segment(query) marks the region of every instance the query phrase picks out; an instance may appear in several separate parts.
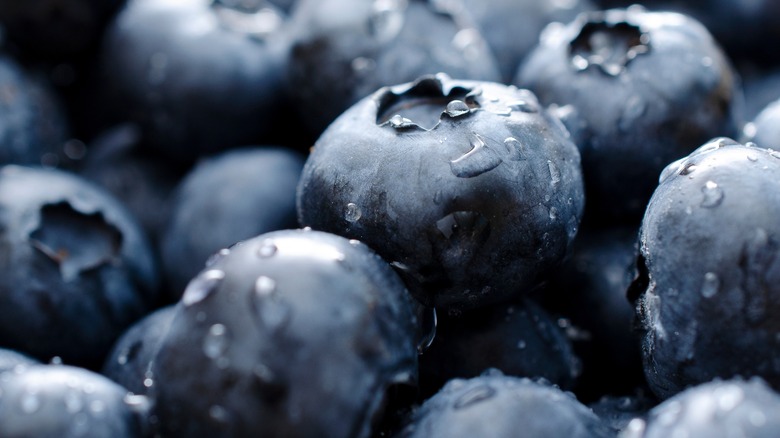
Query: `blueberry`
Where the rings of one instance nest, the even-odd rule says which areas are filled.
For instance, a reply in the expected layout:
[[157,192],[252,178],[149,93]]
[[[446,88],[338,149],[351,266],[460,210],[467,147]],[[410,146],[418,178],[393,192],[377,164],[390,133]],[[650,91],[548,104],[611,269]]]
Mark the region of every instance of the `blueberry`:
[[7,371],[11,371],[15,369],[19,366],[25,367],[34,364],[38,364],[38,361],[28,356],[18,352],[0,347],[0,373]]
[[525,378],[509,377],[495,371],[489,371],[485,375],[467,380],[453,379],[438,393],[426,401],[415,413],[410,423],[399,436],[404,438],[473,437],[479,436],[502,437],[513,437],[520,436],[532,438],[552,437],[589,438],[614,436],[606,425],[591,411],[570,394],[543,383]]
[[449,380],[455,378],[469,378],[479,376],[485,369],[496,368],[510,376],[543,378],[564,388],[572,388],[580,370],[580,363],[566,334],[551,316],[531,300],[522,300],[515,304],[493,306],[467,313],[459,317],[449,317],[445,312],[438,320],[435,337],[430,347],[420,357],[420,381],[424,394],[433,394]]
[[44,438],[101,437],[134,438],[143,436],[149,404],[146,397],[133,395],[120,386],[100,375],[80,368],[63,365],[34,365],[0,374],[0,435],[7,438],[36,437]]
[[162,339],[145,383],[155,400],[155,412],[164,436],[275,436],[368,437],[374,424],[383,421],[383,411],[390,408],[391,393],[414,391],[417,372],[416,325],[411,300],[402,283],[389,266],[363,244],[325,233],[307,230],[290,230],[268,233],[239,243],[217,258],[189,284],[176,310],[168,332]]
[[720,378],[760,376],[776,387],[780,387],[780,373],[775,346],[780,340],[776,321],[780,315],[780,260],[777,256],[780,243],[780,183],[776,176],[780,169],[780,160],[776,151],[740,145],[729,139],[719,138],[702,146],[689,156],[669,165],[665,170],[645,214],[640,235],[640,252],[637,262],[638,276],[629,290],[629,296],[636,304],[646,376],[652,390],[661,398],[667,398],[690,386]]
[[43,360],[58,356],[67,363],[98,366],[114,341],[127,326],[147,312],[156,299],[158,276],[156,262],[148,242],[136,222],[120,204],[106,193],[82,179],[60,171],[9,166],[0,169],[0,279],[0,345],[21,351]]
[[760,111],[752,121],[744,126],[743,131],[743,137],[746,141],[754,143],[761,147],[768,148],[780,148],[780,127],[778,127],[778,121],[780,121],[780,94],[777,99],[767,105],[764,109]]
[[575,391],[581,399],[597,398],[605,394],[626,394],[644,385],[641,352],[633,329],[634,309],[626,297],[626,291],[632,280],[632,268],[635,263],[638,229],[634,227],[616,227],[601,229],[584,228],[578,233],[571,256],[547,285],[541,304],[551,311],[568,319],[567,331],[573,331],[575,351],[582,360],[583,370]]
[[589,0],[580,0],[552,2],[539,0],[433,0],[449,8],[464,9],[473,19],[489,45],[497,60],[504,83],[509,83],[513,78],[519,65],[524,58],[536,45],[540,35],[546,25],[553,22],[561,22],[566,23],[574,19],[579,13],[595,9]]
[[758,377],[748,380],[737,379],[726,381],[714,381],[690,388],[659,405],[651,410],[646,420],[640,418],[631,421],[622,437],[629,438],[662,438],[678,436],[699,437],[737,436],[746,437],[770,437],[775,436],[780,425],[780,419],[777,415],[780,404],[780,396]]
[[240,145],[262,141],[273,125],[272,119],[281,96],[281,85],[284,57],[282,40],[276,36],[285,18],[277,11],[263,2],[246,2],[246,6],[223,0],[204,1],[198,0],[175,1],[169,0],[129,0],[109,27],[103,42],[95,87],[100,91],[96,104],[99,112],[107,112],[109,121],[131,121],[141,125],[144,144],[161,156],[174,161],[192,163],[200,156]]
[[527,291],[558,265],[568,250],[579,223],[584,202],[578,151],[557,119],[547,115],[530,92],[493,83],[453,80],[443,75],[423,77],[412,83],[381,89],[349,109],[322,134],[307,161],[298,190],[298,216],[302,225],[362,240],[397,268],[413,295],[424,304],[457,311],[507,299]]
[[63,152],[63,146],[67,139],[67,117],[61,104],[46,81],[32,70],[24,68],[13,58],[7,54],[0,53],[0,89],[2,93],[0,100],[0,164],[14,164],[55,166],[65,163],[67,158]]
[[569,122],[578,134],[575,142],[580,149],[588,203],[586,217],[597,223],[638,223],[656,184],[657,176],[666,164],[685,155],[709,139],[718,136],[734,136],[739,127],[741,90],[732,67],[707,30],[695,20],[681,14],[648,12],[639,6],[623,10],[619,9],[587,13],[565,26],[548,29],[543,35],[539,46],[528,56],[518,72],[515,83],[536,93],[542,103],[573,107],[577,115]]
[[488,80],[500,81],[500,75],[494,58],[478,30],[464,25],[462,14],[437,5],[436,1],[400,0],[307,0],[301,2],[292,18],[292,38],[288,77],[292,97],[301,113],[302,120],[317,134],[321,133],[337,116],[359,100],[381,87],[412,81],[422,75],[442,72],[459,79]]
[[151,362],[157,352],[159,344],[166,334],[172,322],[175,312],[175,307],[171,305],[159,309],[147,315],[127,329],[114,345],[101,371],[103,375],[116,382],[135,394],[146,394],[149,388],[143,384],[148,379]]
[[272,147],[256,147],[229,151],[202,161],[199,165],[190,171],[179,185],[172,199],[171,216],[161,240],[163,260],[169,285],[177,300],[188,283],[203,267],[210,255],[237,242],[266,232],[297,227],[295,199],[298,180],[304,163],[303,157],[287,149]]

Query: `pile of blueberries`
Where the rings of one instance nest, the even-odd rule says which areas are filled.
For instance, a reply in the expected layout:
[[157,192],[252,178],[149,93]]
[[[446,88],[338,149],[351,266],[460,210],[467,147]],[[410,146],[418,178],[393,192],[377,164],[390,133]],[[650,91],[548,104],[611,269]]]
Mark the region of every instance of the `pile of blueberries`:
[[780,5],[774,0],[648,0],[642,5],[616,0],[0,0],[0,437],[624,437],[768,437],[780,430],[780,182]]

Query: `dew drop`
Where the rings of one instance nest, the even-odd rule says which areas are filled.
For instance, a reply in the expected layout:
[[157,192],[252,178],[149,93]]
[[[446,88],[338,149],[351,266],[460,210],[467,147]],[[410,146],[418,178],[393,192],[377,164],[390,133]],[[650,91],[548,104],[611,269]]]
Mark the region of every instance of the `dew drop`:
[[561,180],[561,175],[559,170],[555,164],[550,160],[548,160],[547,163],[552,185],[557,185]]
[[428,309],[424,309],[421,318],[422,335],[418,343],[417,348],[418,354],[422,355],[432,344],[435,338],[437,329],[437,315],[435,307]]
[[403,117],[399,114],[396,114],[389,119],[390,126],[396,129],[401,129],[410,127],[415,125],[410,119]]
[[143,384],[146,388],[151,388],[154,384],[154,382],[152,378],[148,377],[144,379]]
[[447,104],[445,111],[446,114],[453,118],[465,115],[470,113],[470,109],[466,103],[460,100],[453,100]]
[[528,113],[537,113],[539,109],[537,105],[529,101],[517,99],[508,103],[509,108],[513,110],[517,110],[521,112]]
[[749,161],[754,162],[758,161],[758,157],[753,151],[747,153],[747,158]]
[[707,272],[704,276],[704,280],[702,285],[701,292],[702,296],[706,298],[711,298],[717,294],[720,288],[720,281],[718,277],[715,273],[711,272]]
[[720,205],[724,197],[724,193],[722,189],[718,184],[710,180],[711,181],[707,181],[702,189],[703,198],[700,205],[705,208],[714,208]]
[[767,420],[766,415],[762,412],[757,410],[753,411],[749,414],[749,420],[752,425],[759,428],[764,426]]
[[521,350],[525,349],[527,346],[527,344],[525,340],[519,340],[517,344],[517,348]]
[[129,393],[124,396],[123,401],[129,408],[135,412],[142,412],[147,411],[151,407],[151,403],[148,397],[144,395],[140,395]]
[[76,392],[71,390],[65,395],[64,400],[67,412],[71,414],[74,414],[82,410],[83,406],[83,402],[81,396]]
[[496,391],[491,387],[487,385],[480,385],[469,390],[457,399],[454,404],[454,409],[463,409],[489,399],[495,395]]
[[496,150],[488,146],[484,138],[478,134],[474,133],[470,139],[470,144],[471,148],[467,153],[455,160],[450,162],[452,174],[460,178],[470,178],[478,176],[487,172],[495,168],[501,164],[503,160]]
[[741,403],[744,398],[744,392],[737,386],[730,385],[717,389],[717,394],[716,394],[718,406],[721,410],[726,412],[731,411],[737,407]]
[[555,221],[558,217],[558,212],[557,208],[553,207],[550,207],[549,212],[549,219]]
[[268,258],[274,256],[278,250],[277,246],[274,243],[271,239],[265,239],[257,249],[257,255],[262,258]]
[[504,144],[506,148],[507,152],[507,158],[512,161],[519,161],[524,159],[522,151],[522,145],[519,140],[513,137],[509,137],[504,140]]
[[102,414],[105,410],[106,407],[104,402],[101,400],[92,400],[89,405],[89,410],[94,414],[98,415]]
[[211,269],[202,273],[195,278],[188,284],[182,297],[182,303],[186,306],[190,306],[202,301],[217,289],[219,285],[225,277],[225,272],[220,270]]
[[36,412],[40,409],[41,405],[41,401],[37,393],[33,392],[26,392],[21,398],[20,402],[20,406],[23,412],[28,414],[32,414]]
[[276,288],[276,281],[269,277],[265,276],[261,276],[256,279],[255,285],[255,293],[260,296],[268,296],[275,292]]
[[351,223],[357,222],[361,217],[362,213],[359,207],[354,203],[348,203],[345,210],[345,220]]
[[202,349],[206,356],[212,359],[216,359],[222,356],[229,346],[229,341],[227,333],[227,328],[221,324],[215,324],[210,327],[203,341]]

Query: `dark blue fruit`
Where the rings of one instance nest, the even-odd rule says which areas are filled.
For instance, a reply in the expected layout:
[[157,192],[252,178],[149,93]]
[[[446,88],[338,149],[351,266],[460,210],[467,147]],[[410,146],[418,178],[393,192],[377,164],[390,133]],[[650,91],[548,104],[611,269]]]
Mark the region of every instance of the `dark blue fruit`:
[[149,311],[156,298],[158,282],[157,265],[148,242],[137,223],[118,202],[95,186],[73,175],[58,171],[9,166],[0,169],[0,315],[0,346],[16,349],[45,361],[57,355],[68,364],[99,365],[115,340],[126,327]]
[[780,407],[780,396],[758,377],[749,380],[735,379],[727,381],[717,380],[691,388],[667,400],[650,411],[646,419],[636,419],[631,421],[621,436],[627,438],[665,438],[683,436],[694,438],[725,437],[767,438],[776,436],[780,426],[780,418],[778,414]]
[[587,216],[599,223],[629,222],[637,224],[656,185],[658,175],[666,164],[687,154],[706,141],[717,136],[735,136],[741,121],[737,103],[741,97],[741,90],[729,62],[708,31],[693,19],[680,14],[647,12],[641,7],[585,13],[566,26],[548,29],[543,35],[540,44],[528,57],[518,72],[515,84],[535,92],[544,105],[571,106],[576,114],[569,122],[581,154],[588,204]]
[[411,299],[393,270],[363,244],[319,231],[289,230],[264,234],[238,244],[214,259],[188,286],[153,359],[145,385],[155,400],[154,411],[163,436],[268,436],[367,437],[402,393],[414,392],[417,374],[416,323]]
[[434,1],[401,0],[301,0],[291,19],[292,38],[288,76],[290,92],[305,124],[318,135],[340,114],[358,101],[382,87],[412,81],[423,75],[442,72],[459,79],[487,80],[500,81],[500,75],[494,58],[479,31],[474,27],[467,25],[463,12],[450,10]]
[[477,307],[526,292],[559,265],[577,232],[584,202],[578,151],[559,121],[542,109],[531,92],[494,83],[454,80],[444,75],[425,76],[412,83],[382,88],[347,111],[320,137],[307,161],[298,190],[298,216],[302,225],[362,240],[396,268],[414,296],[424,304],[454,310]]
[[431,395],[437,391],[448,381],[455,378],[469,378],[479,376],[485,369],[496,368],[510,376],[542,378],[564,388],[572,388],[580,372],[580,363],[566,334],[551,316],[531,300],[523,300],[515,304],[503,304],[473,311],[458,317],[451,317],[445,314],[438,318],[435,337],[431,345],[420,357],[420,382],[424,394]]
[[221,0],[128,0],[107,30],[102,46],[99,67],[97,107],[99,112],[108,113],[110,121],[131,121],[141,125],[143,143],[163,157],[181,162],[192,163],[200,156],[240,145],[261,142],[272,126],[280,96],[284,56],[280,40],[275,37],[283,21],[282,16],[271,6],[259,1],[245,5]]
[[203,268],[209,256],[237,242],[266,232],[297,227],[295,199],[297,185],[304,162],[304,157],[290,150],[271,147],[258,147],[233,150],[204,160],[187,175],[179,185],[171,201],[171,215],[160,241],[164,265],[169,286],[174,296],[178,299],[189,281]]
[[743,129],[743,139],[748,142],[753,142],[759,147],[765,148],[780,149],[780,94],[776,99],[759,112],[753,120],[745,125]]
[[124,332],[112,349],[101,371],[102,374],[135,394],[146,394],[149,388],[144,384],[149,376],[151,361],[157,353],[160,342],[166,335],[175,314],[175,307],[171,305],[159,309],[141,319]]
[[143,436],[149,404],[146,397],[133,395],[120,386],[98,374],[79,368],[62,365],[33,365],[13,371],[0,372],[0,436],[11,438],[33,437],[38,438],[53,438],[100,437],[135,438]]
[[651,388],[663,400],[688,387],[718,378],[761,376],[773,387],[780,387],[780,363],[777,359],[777,346],[780,341],[780,256],[780,223],[777,219],[780,214],[780,155],[772,150],[746,146],[721,138],[704,145],[687,157],[669,165],[664,171],[659,184],[647,208],[640,235],[640,253],[637,264],[639,274],[629,290],[629,297],[635,301],[642,343],[645,373]]
[[437,394],[429,399],[414,414],[409,425],[398,435],[403,438],[476,437],[492,437],[499,438],[520,436],[530,438],[562,437],[575,438],[613,437],[613,433],[593,412],[576,400],[573,395],[544,383],[526,378],[509,377],[495,371],[489,371],[485,375],[467,380],[459,379],[452,380]]
[[38,361],[23,354],[15,351],[3,348],[0,348],[0,373],[13,370],[18,366],[27,366],[39,363]]

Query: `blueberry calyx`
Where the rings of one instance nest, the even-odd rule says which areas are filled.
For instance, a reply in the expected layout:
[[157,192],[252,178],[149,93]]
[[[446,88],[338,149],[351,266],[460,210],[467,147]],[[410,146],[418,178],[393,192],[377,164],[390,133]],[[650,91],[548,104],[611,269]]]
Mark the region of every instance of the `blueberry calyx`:
[[[446,86],[453,81],[445,75],[444,74],[425,76],[410,84],[399,87],[386,87],[377,97],[377,125],[390,127],[397,130],[418,130],[429,131],[436,127],[445,116],[453,119],[470,115],[481,106],[475,98],[482,92],[477,88],[469,88],[461,86]],[[436,108],[442,108],[442,111],[431,111]]]
[[119,258],[122,241],[122,233],[106,220],[101,212],[89,213],[78,209],[66,201],[42,206],[39,222],[29,236],[31,245],[58,264],[64,281],[71,281],[81,273],[115,261]]
[[569,42],[569,53],[573,68],[578,71],[584,71],[593,66],[597,67],[600,71],[610,76],[618,76],[632,60],[650,50],[650,36],[647,30],[632,21],[629,12],[618,17],[610,15],[619,11],[608,11],[604,13],[588,15],[576,37]]

